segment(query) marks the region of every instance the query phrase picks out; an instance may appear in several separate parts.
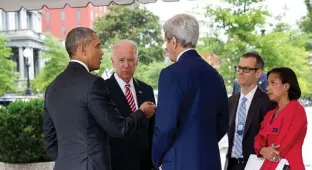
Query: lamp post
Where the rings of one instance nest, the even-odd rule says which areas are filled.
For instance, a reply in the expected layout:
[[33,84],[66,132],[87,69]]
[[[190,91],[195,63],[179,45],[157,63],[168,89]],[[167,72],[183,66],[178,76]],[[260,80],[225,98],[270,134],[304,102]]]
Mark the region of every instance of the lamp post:
[[23,52],[24,57],[25,57],[26,62],[24,63],[26,63],[25,67],[26,65],[27,80],[27,86],[25,94],[26,96],[30,96],[32,95],[32,91],[30,87],[30,84],[29,71],[30,64],[29,59],[31,55],[31,50],[29,48],[25,48],[25,50]]

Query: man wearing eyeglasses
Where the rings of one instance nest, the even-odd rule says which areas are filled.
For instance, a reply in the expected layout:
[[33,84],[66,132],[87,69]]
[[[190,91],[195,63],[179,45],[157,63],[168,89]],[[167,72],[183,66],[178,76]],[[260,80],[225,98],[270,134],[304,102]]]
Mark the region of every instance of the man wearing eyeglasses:
[[266,93],[258,87],[257,82],[261,75],[264,67],[264,63],[262,58],[259,53],[254,51],[250,51],[243,55],[242,56],[239,63],[235,68],[237,72],[237,81],[240,87],[240,92],[236,93],[229,98],[230,124],[228,132],[228,139],[229,145],[228,152],[226,157],[227,159],[225,169],[230,170],[244,170],[247,162],[250,155],[255,153],[254,148],[254,138],[257,134],[260,128],[260,125],[267,111],[273,109],[274,105],[269,99]]
[[[266,92],[267,90],[268,81],[267,80],[267,76],[265,72],[262,72],[261,76],[260,77],[257,82],[258,87],[261,89],[261,90]],[[238,92],[240,92],[240,87],[237,81],[237,80],[236,78],[233,82],[233,88],[232,95]]]

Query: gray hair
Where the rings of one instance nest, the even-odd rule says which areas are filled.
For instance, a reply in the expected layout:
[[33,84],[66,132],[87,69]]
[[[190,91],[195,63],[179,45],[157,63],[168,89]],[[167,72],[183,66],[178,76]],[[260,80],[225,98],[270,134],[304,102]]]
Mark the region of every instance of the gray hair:
[[93,38],[93,34],[95,33],[92,29],[84,27],[76,27],[70,31],[66,37],[65,44],[66,50],[68,53],[70,58],[72,58],[73,54],[74,56],[76,52],[79,45],[81,45],[86,44],[91,42]]
[[126,43],[134,46],[134,55],[138,57],[138,54],[139,52],[137,48],[137,45],[134,41],[125,39],[123,40],[121,40],[117,42],[117,43],[112,46],[112,55],[114,55],[114,51],[116,47],[118,47],[122,46],[122,44]]
[[199,26],[198,22],[193,16],[186,14],[178,14],[166,21],[163,27],[165,34],[166,41],[167,40],[171,40],[173,36],[174,37],[176,38],[179,44],[185,48],[188,47],[195,48],[199,38]]

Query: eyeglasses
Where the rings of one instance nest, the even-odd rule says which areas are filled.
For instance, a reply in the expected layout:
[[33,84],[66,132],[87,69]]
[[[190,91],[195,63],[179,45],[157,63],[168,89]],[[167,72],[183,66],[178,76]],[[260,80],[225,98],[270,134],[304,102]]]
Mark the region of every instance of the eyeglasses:
[[235,71],[239,72],[241,69],[244,73],[248,73],[253,70],[257,71],[259,68],[252,68],[246,67],[234,66]]

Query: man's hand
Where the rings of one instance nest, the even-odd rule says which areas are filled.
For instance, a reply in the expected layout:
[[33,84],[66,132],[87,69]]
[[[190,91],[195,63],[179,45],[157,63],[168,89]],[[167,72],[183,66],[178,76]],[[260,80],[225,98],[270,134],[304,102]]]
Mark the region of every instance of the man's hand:
[[139,109],[143,111],[146,118],[149,118],[153,116],[155,112],[156,105],[151,102],[144,102],[140,107]]
[[276,162],[278,162],[280,158],[279,152],[276,149],[279,148],[279,144],[276,148],[270,147],[263,147],[260,151],[260,153],[263,157],[264,158],[271,161]]

